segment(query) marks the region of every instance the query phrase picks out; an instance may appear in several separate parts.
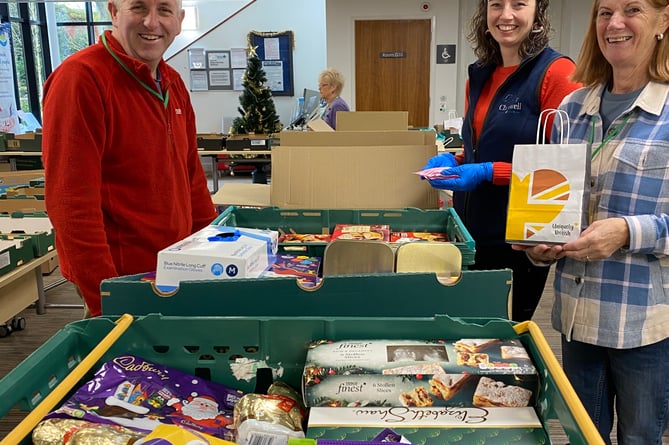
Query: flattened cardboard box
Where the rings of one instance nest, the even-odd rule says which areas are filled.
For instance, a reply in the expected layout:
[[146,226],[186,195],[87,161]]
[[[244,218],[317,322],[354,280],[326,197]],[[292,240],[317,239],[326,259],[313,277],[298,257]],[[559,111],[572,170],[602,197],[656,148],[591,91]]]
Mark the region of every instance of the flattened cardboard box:
[[[349,132],[345,134],[336,131],[327,133],[316,133],[304,132],[303,136],[291,135],[286,139],[282,138],[281,145],[272,149],[272,181],[270,187],[270,204],[281,208],[378,209],[398,209],[410,207],[422,209],[439,209],[439,193],[425,181],[419,180],[414,173],[424,166],[431,157],[437,154],[434,132],[407,131],[396,139],[386,132]],[[310,137],[315,144],[286,145],[299,139],[306,141]],[[330,145],[322,145],[326,142],[337,142]]]
[[331,132],[314,132],[292,131],[282,131],[279,136],[280,140],[280,145],[285,146],[376,146],[399,145],[436,145],[436,133],[432,131],[382,130],[384,131],[350,131],[339,130]]
[[354,340],[318,343],[307,350],[302,386],[304,401],[307,406],[394,406],[423,407],[438,406],[519,407],[532,406],[536,401],[539,382],[537,372],[522,344],[516,340],[484,339],[460,339],[433,341],[399,340]]
[[367,131],[390,130],[408,130],[408,111],[358,111],[340,112],[336,113],[336,125],[337,131]]
[[2,172],[0,175],[0,184],[4,185],[23,184],[29,184],[31,180],[44,177],[44,170],[26,170],[24,171],[16,171]]
[[393,407],[385,408],[351,407],[340,407],[334,408],[321,407],[310,409],[306,437],[322,442],[329,439],[342,441],[386,442],[437,445],[460,443],[465,444],[508,444],[506,443],[533,445],[550,442],[547,434],[533,408],[422,408],[413,408]]

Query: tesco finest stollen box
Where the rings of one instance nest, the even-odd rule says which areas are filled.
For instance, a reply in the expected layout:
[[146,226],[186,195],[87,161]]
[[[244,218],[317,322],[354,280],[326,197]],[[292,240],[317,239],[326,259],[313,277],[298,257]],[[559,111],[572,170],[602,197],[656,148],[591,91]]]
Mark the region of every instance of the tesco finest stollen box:
[[310,409],[306,437],[320,441],[331,439],[349,441],[398,442],[428,445],[439,445],[452,443],[475,444],[495,444],[508,443],[533,445],[550,442],[545,430],[533,408],[462,408],[440,407],[422,408],[388,407],[384,408],[370,407],[316,407]]
[[375,340],[359,339],[315,342],[307,351],[302,384],[302,392],[306,406],[437,406],[487,406],[514,407],[533,406],[538,388],[537,372],[528,355],[520,343],[514,340],[486,339],[463,339],[456,340],[413,341],[409,340]]

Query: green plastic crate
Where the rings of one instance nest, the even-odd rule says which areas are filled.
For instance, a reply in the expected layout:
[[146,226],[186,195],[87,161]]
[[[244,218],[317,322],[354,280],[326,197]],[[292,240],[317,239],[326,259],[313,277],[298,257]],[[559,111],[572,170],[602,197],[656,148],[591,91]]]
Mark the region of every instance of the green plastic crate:
[[[386,339],[483,338],[520,339],[527,349],[539,371],[541,381],[537,412],[546,429],[548,420],[558,419],[573,445],[603,444],[537,326],[530,322],[515,326],[507,320],[479,318],[456,319],[441,315],[420,318],[350,317],[171,317],[152,314],[134,319],[126,315],[119,320],[103,317],[73,322],[64,327],[0,381],[0,418],[14,406],[31,413],[27,423],[18,426],[8,437],[7,444],[30,444],[30,431],[43,415],[62,403],[73,391],[90,378],[103,362],[121,354],[131,354],[246,391],[253,391],[255,378],[245,380],[234,377],[230,366],[238,359],[246,359],[281,372],[281,380],[299,388],[308,344],[317,339]],[[39,405],[46,397],[47,403]]]
[[[475,242],[453,208],[438,210],[424,210],[412,208],[393,210],[360,210],[338,209],[319,210],[297,209],[283,209],[275,207],[249,208],[230,206],[222,212],[212,224],[252,228],[279,230],[284,232],[304,234],[308,233],[321,234],[332,233],[335,224],[388,224],[392,231],[437,232],[447,233],[449,237],[462,254],[462,268],[474,264]],[[322,257],[326,243],[310,243],[306,244],[280,243],[280,252],[293,254],[296,250],[308,255]]]
[[0,234],[24,235],[28,235],[32,237],[32,243],[34,251],[34,256],[39,257],[51,252],[55,249],[55,233],[46,213],[39,211],[28,213],[17,211],[10,214],[0,213]]
[[17,241],[17,243],[13,245],[4,248],[0,247],[0,276],[1,276],[10,272],[16,268],[25,264],[32,260],[35,257],[33,249],[33,240],[29,237],[21,237],[17,238],[0,236],[0,240],[11,241]]
[[101,284],[102,313],[106,315],[119,315],[127,312],[136,315],[144,315],[155,312],[170,315],[202,316],[211,315],[260,316],[384,316],[388,317],[407,316],[421,317],[441,313],[462,317],[490,317],[509,318],[510,292],[512,273],[510,269],[499,270],[463,271],[459,281],[451,285],[441,284],[434,273],[399,273],[356,275],[340,275],[325,277],[316,288],[301,288],[295,277],[183,281],[175,293],[163,294],[156,290],[154,284],[143,275],[126,276],[104,280]]
[[26,239],[30,241],[32,252],[31,257],[40,257],[47,254],[55,249],[55,241],[53,232],[40,232],[38,233],[33,233],[29,234],[21,233],[0,233],[0,239],[8,240],[11,239]]

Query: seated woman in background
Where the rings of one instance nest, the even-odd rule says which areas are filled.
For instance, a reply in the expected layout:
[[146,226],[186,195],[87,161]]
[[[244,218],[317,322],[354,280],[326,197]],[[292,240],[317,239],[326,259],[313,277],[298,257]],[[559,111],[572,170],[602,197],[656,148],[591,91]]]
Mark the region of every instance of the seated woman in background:
[[331,128],[336,129],[336,113],[339,111],[350,111],[348,104],[340,97],[344,84],[344,78],[340,72],[332,68],[328,68],[320,73],[318,79],[318,89],[323,99],[327,104],[326,109],[323,115],[323,119]]

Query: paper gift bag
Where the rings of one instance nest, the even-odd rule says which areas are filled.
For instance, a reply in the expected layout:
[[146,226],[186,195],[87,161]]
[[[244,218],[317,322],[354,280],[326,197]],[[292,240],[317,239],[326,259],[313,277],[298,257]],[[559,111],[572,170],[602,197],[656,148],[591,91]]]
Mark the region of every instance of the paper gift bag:
[[[506,231],[506,241],[510,243],[523,244],[561,244],[577,239],[587,221],[587,213],[589,196],[587,183],[590,173],[590,147],[586,144],[569,144],[569,122],[566,113],[560,110],[546,110],[541,113],[537,127],[536,144],[516,145],[514,149]],[[560,126],[554,126],[554,131],[560,131],[558,144],[545,144],[545,131],[542,131],[542,121],[548,121],[550,116],[554,116]]]

